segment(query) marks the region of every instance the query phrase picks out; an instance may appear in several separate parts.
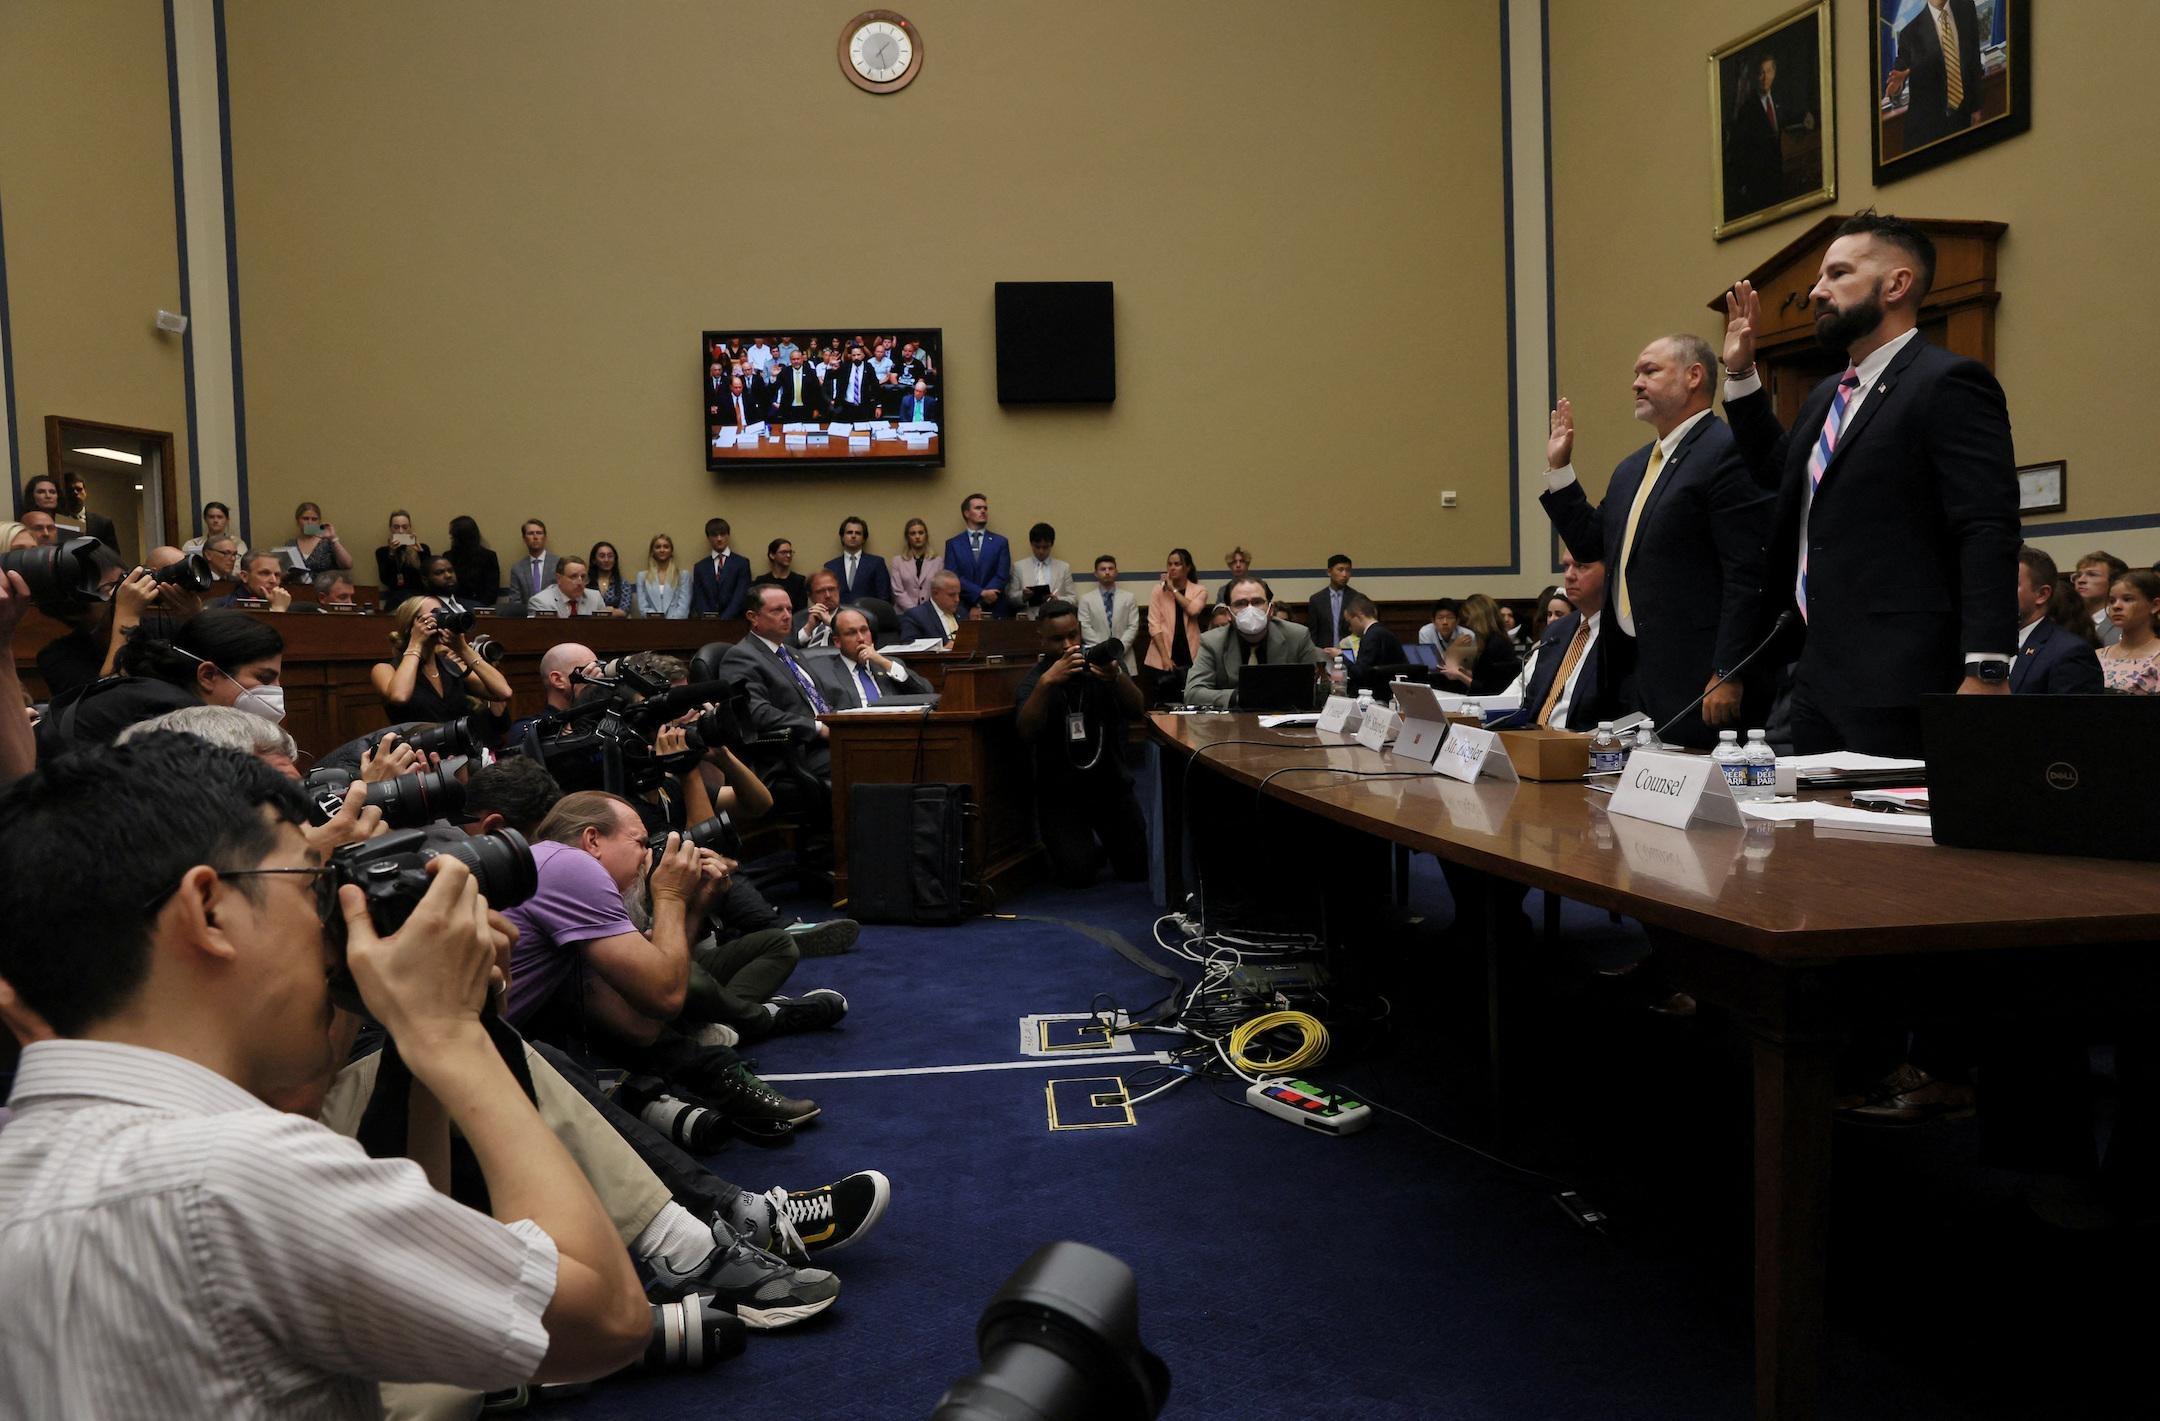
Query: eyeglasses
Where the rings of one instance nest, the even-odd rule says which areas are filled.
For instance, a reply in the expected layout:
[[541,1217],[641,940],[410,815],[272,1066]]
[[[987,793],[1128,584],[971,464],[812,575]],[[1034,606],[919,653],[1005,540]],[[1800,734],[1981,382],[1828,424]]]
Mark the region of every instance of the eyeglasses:
[[[217,870],[220,878],[228,880],[254,876],[311,875],[314,881],[311,886],[318,918],[326,924],[330,922],[335,909],[334,881],[330,865]],[[146,901],[145,912],[154,912],[180,888],[177,884]]]

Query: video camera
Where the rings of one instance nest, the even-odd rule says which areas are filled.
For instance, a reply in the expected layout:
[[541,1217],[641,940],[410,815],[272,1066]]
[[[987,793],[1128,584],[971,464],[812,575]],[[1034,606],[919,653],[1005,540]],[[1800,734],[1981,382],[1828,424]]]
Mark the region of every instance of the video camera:
[[[405,829],[335,849],[329,860],[330,894],[347,883],[358,886],[366,897],[371,922],[377,935],[388,936],[403,926],[426,892],[430,881],[427,864],[437,856],[448,856],[467,864],[490,908],[499,911],[527,901],[537,889],[537,868],[527,841],[518,832],[506,829],[472,837],[447,824],[431,823],[427,827]],[[360,1014],[365,1010],[345,960],[346,936],[343,915],[331,911],[325,927],[338,958],[330,976],[330,994],[335,1004]],[[386,780],[373,788],[404,783]]]
[[[590,688],[585,699],[565,710],[547,711],[534,722],[521,752],[539,758],[566,791],[601,789],[630,797],[648,792],[669,777],[690,770],[711,751],[744,749],[745,740],[730,701],[736,688],[717,680],[674,687],[641,671],[626,658],[603,664],[597,677],[577,672],[572,681]],[[659,733],[680,715],[702,706],[707,707],[685,729],[685,750],[662,757],[654,748]]]

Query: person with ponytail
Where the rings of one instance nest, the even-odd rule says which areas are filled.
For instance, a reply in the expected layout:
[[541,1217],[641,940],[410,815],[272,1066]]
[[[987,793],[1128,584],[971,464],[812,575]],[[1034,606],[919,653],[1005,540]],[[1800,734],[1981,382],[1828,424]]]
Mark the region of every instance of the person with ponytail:
[[128,725],[175,709],[204,704],[234,707],[280,723],[285,714],[282,668],[283,638],[274,627],[239,610],[212,608],[194,614],[168,636],[156,635],[150,625],[135,627],[117,657],[119,675],[97,681],[76,695],[55,700],[38,728],[40,761],[82,746],[108,744]]

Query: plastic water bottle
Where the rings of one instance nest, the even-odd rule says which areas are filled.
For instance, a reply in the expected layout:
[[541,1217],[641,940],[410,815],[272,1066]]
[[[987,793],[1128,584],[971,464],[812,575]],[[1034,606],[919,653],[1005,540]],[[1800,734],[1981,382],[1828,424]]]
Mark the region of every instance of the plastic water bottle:
[[1617,773],[1624,768],[1625,748],[1615,732],[1613,722],[1600,722],[1590,741],[1590,770],[1592,774]]
[[1328,670],[1330,693],[1334,695],[1341,695],[1345,693],[1347,685],[1345,665],[1341,652],[1337,651],[1330,656]]
[[1747,759],[1734,730],[1722,730],[1719,736],[1719,742],[1712,753],[1712,760],[1722,773],[1736,800],[1749,799]]
[[1357,696],[1357,712],[1361,718],[1371,712],[1375,705],[1375,695],[1370,689],[1361,689]]
[[1766,730],[1758,728],[1751,731],[1745,751],[1749,792],[1748,798],[1758,802],[1768,801],[1776,798],[1776,753],[1766,740]]

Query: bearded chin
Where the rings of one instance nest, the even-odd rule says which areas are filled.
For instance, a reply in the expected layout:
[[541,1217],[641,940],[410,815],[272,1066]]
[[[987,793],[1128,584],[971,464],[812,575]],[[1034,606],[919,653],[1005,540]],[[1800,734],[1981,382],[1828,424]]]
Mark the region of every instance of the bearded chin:
[[1815,331],[1819,344],[1827,349],[1843,352],[1878,327],[1884,317],[1879,283],[1866,298],[1843,310],[1826,312],[1816,316]]

